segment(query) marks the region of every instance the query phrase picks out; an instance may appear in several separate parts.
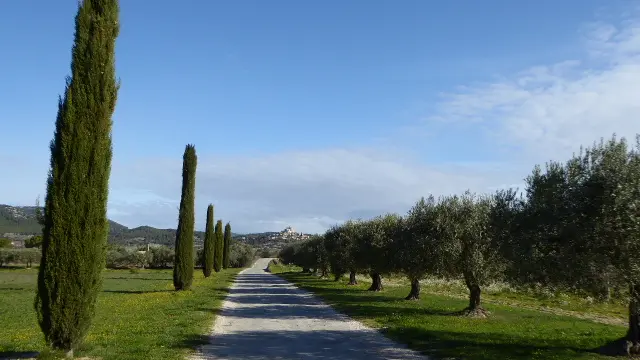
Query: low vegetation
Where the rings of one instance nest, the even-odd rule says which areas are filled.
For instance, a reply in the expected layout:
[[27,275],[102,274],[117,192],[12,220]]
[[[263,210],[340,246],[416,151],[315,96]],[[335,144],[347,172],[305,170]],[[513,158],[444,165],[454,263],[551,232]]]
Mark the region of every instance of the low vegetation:
[[[240,269],[229,269],[205,279],[201,271],[195,272],[192,290],[176,292],[173,287],[171,270],[107,270],[103,272],[103,289],[98,295],[95,318],[83,344],[76,351],[75,355],[106,359],[182,359],[198,342],[207,331],[233,279]],[[36,269],[0,269],[0,318],[2,322],[0,329],[0,358],[12,355],[27,355],[41,352],[45,355],[50,353],[38,326],[33,304],[37,274]]]
[[[604,324],[595,319],[576,317],[582,315],[590,315],[584,310],[567,315],[559,309],[548,308],[549,300],[541,295],[523,294],[498,288],[485,296],[484,308],[491,312],[491,316],[483,319],[458,315],[459,309],[467,306],[467,301],[460,291],[460,283],[444,281],[422,281],[422,291],[419,301],[409,301],[403,300],[412,287],[408,279],[388,278],[384,291],[379,292],[367,291],[372,282],[365,278],[359,278],[358,285],[350,286],[344,281],[335,282],[330,279],[303,273],[301,267],[271,264],[270,270],[303,288],[314,293],[342,312],[373,327],[380,329],[385,335],[424,353],[442,359],[492,360],[497,359],[610,359],[593,351],[603,344],[625,335],[624,318],[620,315],[624,310],[623,304],[605,305],[592,304],[589,313],[596,308],[609,319],[622,325]],[[557,302],[571,300],[567,306],[575,310],[581,310],[582,300],[566,296]]]

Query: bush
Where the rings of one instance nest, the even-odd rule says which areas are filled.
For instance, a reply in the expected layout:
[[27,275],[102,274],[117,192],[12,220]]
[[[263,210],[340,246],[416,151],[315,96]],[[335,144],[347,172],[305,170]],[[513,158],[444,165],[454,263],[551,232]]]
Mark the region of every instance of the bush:
[[40,248],[42,245],[42,240],[43,240],[41,235],[37,235],[25,240],[25,247],[28,248]]
[[41,258],[41,252],[38,248],[20,249],[14,249],[0,248],[0,266],[4,266],[9,264],[24,265],[29,268],[35,263],[39,262]]
[[12,242],[10,239],[4,238],[0,238],[0,248],[11,248],[13,247]]
[[111,250],[107,251],[106,262],[106,267],[115,269],[128,268],[141,268],[150,267],[150,264],[153,263],[153,251],[143,252],[136,250],[118,249],[120,250]]
[[149,263],[149,267],[156,269],[168,268],[172,266],[175,256],[174,250],[166,246],[159,246],[157,247],[151,247],[150,250],[151,254],[151,258]]
[[249,245],[238,241],[231,240],[229,259],[229,267],[234,268],[241,268],[249,266],[253,261],[255,257],[255,249]]

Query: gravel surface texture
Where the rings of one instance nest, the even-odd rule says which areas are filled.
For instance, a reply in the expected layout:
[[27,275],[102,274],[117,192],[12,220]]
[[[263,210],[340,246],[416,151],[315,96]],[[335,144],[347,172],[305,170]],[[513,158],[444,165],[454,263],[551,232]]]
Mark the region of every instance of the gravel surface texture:
[[241,272],[234,282],[210,333],[207,337],[209,344],[201,346],[191,358],[195,360],[208,359],[248,360],[255,359],[362,359],[371,360],[394,359],[419,359],[424,360],[428,358],[390,340],[378,332],[337,312],[309,293],[298,288],[283,279],[264,270],[271,259],[259,259],[252,267]]

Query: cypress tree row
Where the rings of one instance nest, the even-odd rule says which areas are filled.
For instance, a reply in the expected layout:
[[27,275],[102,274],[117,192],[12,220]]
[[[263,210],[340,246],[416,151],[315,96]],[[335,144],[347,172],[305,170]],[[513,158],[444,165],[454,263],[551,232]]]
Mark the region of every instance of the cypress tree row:
[[193,251],[194,225],[195,181],[197,161],[196,151],[194,145],[188,144],[185,149],[183,161],[183,174],[182,193],[179,212],[179,221],[177,229],[175,247],[175,256],[173,276],[175,290],[186,290],[190,289],[192,283],[194,266]]
[[229,267],[229,255],[231,239],[231,227],[230,223],[227,223],[225,227],[224,233],[223,256],[223,266],[225,269]]
[[95,309],[96,298],[102,287],[102,270],[105,265],[105,251],[108,231],[107,210],[108,188],[112,155],[111,128],[119,85],[115,77],[115,42],[119,32],[119,6],[117,0],[85,0],[79,6],[75,21],[75,33],[71,65],[71,75],[67,78],[64,96],[59,99],[54,136],[50,146],[51,153],[44,212],[42,252],[35,305],[39,324],[49,345],[54,348],[64,350],[70,357],[88,331]]
[[215,227],[215,247],[214,264],[214,268],[216,272],[221,271],[223,263],[224,243],[222,224],[222,220],[218,220]]
[[207,213],[206,226],[205,233],[203,261],[203,272],[205,277],[209,277],[213,269],[215,244],[214,229],[213,218],[214,208],[212,204],[208,205]]

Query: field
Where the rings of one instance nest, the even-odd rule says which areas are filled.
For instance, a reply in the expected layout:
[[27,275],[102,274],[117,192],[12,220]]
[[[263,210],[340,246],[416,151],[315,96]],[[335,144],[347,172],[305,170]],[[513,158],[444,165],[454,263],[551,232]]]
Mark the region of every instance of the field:
[[[447,289],[440,285],[423,285],[420,301],[404,301],[410,289],[406,284],[385,285],[385,290],[377,293],[365,291],[370,284],[362,280],[358,286],[346,286],[344,280],[337,282],[302,273],[296,268],[272,264],[271,271],[317,295],[340,311],[375,328],[379,328],[385,335],[424,353],[443,359],[489,360],[498,359],[612,359],[593,353],[591,350],[624,335],[626,330],[620,314],[624,308],[622,304],[604,305],[592,304],[587,312],[579,311],[580,307],[565,300],[558,302],[558,308],[553,308],[551,301],[527,295],[497,293],[487,296],[483,306],[492,313],[488,319],[481,319],[457,316],[452,314],[466,307],[468,303],[455,289]],[[509,302],[517,306],[503,305]],[[569,313],[575,316],[561,315]]]
[[[207,332],[220,305],[227,293],[228,286],[240,269],[228,269],[208,279],[204,278],[201,271],[196,270],[192,291],[180,292],[173,291],[172,270],[105,270],[104,275],[104,288],[98,299],[97,312],[85,343],[75,355],[106,359],[180,359],[201,341],[202,335]],[[37,322],[33,305],[37,275],[37,269],[1,269],[0,274],[0,348],[0,358],[11,354],[25,356],[42,351],[41,357],[47,357],[47,348]]]

